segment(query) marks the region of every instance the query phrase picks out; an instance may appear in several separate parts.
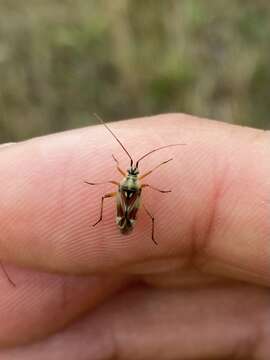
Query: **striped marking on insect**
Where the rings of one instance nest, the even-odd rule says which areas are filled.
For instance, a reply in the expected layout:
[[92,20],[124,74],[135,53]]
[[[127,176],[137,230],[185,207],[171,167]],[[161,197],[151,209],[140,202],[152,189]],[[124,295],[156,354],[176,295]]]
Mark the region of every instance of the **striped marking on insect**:
[[[139,165],[141,161],[154,152],[170,147],[185,145],[181,143],[165,145],[154,149],[145,154],[134,163],[133,159],[130,154],[121,142],[109,127],[98,115],[94,114],[97,119],[103,124],[116,140],[128,156],[130,160],[130,166],[126,171],[122,170],[118,161],[113,154],[112,156],[116,164],[117,169],[123,177],[122,181],[118,182],[113,180],[99,183],[85,181],[86,184],[94,186],[109,183],[116,185],[118,187],[117,191],[106,194],[102,196],[101,200],[100,215],[98,220],[92,225],[95,226],[103,220],[103,212],[104,200],[108,198],[116,197],[116,222],[120,230],[124,234],[130,232],[134,227],[141,201],[141,195],[142,189],[147,188],[163,193],[168,193],[172,190],[161,190],[148,184],[142,184],[141,180],[163,165],[173,160],[172,158],[162,162],[142,175],[139,174]],[[155,219],[143,203],[143,207],[146,213],[150,218],[152,222],[152,240],[156,245],[158,244],[155,238]]]

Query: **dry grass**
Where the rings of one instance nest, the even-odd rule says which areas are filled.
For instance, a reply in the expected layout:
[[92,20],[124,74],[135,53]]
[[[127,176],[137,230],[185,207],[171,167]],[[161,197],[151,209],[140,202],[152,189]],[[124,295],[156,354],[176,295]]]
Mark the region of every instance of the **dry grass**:
[[140,0],[89,1],[47,0],[1,0],[0,5],[0,132],[2,141],[10,141],[78,126],[88,125],[92,121],[89,115],[95,111],[108,120],[172,111],[185,112],[258,127],[270,127],[269,115],[270,111],[269,91],[270,75],[270,6],[268,1],[237,1],[232,2],[211,0],[202,1],[188,0],[151,0],[147,2]]

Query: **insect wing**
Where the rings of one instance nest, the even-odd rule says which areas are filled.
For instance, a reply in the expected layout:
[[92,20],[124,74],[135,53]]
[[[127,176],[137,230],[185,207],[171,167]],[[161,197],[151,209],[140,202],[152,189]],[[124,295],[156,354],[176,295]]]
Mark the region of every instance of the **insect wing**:
[[117,223],[122,231],[124,232],[130,230],[133,226],[134,222],[135,222],[140,203],[140,194],[137,192],[135,192],[119,191],[117,195]]

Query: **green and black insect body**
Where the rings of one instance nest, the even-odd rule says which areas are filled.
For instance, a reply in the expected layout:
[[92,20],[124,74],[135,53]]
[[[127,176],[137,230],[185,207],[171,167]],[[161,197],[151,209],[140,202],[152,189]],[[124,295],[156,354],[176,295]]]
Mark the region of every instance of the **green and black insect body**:
[[[116,197],[116,222],[120,230],[124,234],[130,232],[134,227],[141,201],[141,193],[143,189],[147,187],[162,193],[168,193],[172,190],[160,190],[148,184],[141,184],[141,180],[152,173],[156,169],[172,160],[172,158],[161,163],[142,175],[139,172],[139,165],[140,161],[149,155],[159,150],[169,147],[177,146],[186,144],[172,144],[159,147],[147,153],[137,160],[135,164],[131,156],[124,146],[104,121],[96,115],[98,119],[107,129],[121,146],[130,159],[130,168],[126,171],[122,170],[117,159],[112,155],[113,158],[116,163],[117,169],[124,178],[120,183],[113,180],[104,183],[111,183],[118,186],[117,191],[106,194],[102,196],[101,201],[100,218],[92,225],[95,226],[102,220],[104,199],[114,197]],[[152,221],[152,240],[157,245],[155,238],[155,219],[143,204],[143,208]],[[101,183],[85,182],[86,184],[94,185],[105,184]]]

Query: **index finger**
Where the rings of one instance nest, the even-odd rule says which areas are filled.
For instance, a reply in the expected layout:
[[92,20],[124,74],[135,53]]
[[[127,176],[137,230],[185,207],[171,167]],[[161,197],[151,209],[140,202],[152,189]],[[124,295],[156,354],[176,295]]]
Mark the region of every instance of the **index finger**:
[[90,226],[99,218],[101,196],[108,192],[117,191],[117,187],[111,184],[91,188],[83,181],[98,182],[121,179],[110,154],[116,155],[124,169],[128,168],[129,160],[119,145],[102,125],[34,139],[3,149],[0,153],[1,185],[0,190],[0,221],[1,227],[0,250],[2,260],[49,271],[72,273],[91,273],[122,268],[127,265],[173,257],[177,259],[177,267],[195,267],[204,272],[268,284],[270,279],[269,260],[269,247],[270,223],[268,198],[269,194],[270,154],[268,134],[263,131],[224,124],[183,115],[163,115],[155,117],[110,124],[111,128],[126,146],[135,159],[154,148],[172,143],[187,143],[184,147],[167,148],[144,159],[141,164],[141,173],[173,157],[172,161],[149,176],[146,181],[155,187],[172,190],[170,194],[162,194],[147,188],[143,189],[142,200],[155,218],[156,247],[151,240],[151,222],[147,214],[140,210],[137,223],[133,231],[127,235],[121,234],[115,223],[115,202],[111,199],[105,200],[103,220],[95,227]]

